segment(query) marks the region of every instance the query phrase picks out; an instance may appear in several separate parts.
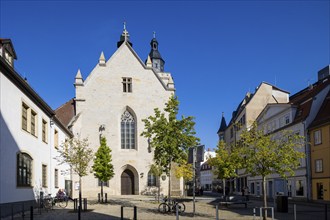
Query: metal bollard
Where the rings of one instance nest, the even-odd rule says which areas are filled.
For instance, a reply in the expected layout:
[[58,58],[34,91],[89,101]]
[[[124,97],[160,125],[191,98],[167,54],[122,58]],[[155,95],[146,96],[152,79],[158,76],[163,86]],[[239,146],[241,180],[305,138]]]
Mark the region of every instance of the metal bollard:
[[327,214],[327,204],[325,204],[325,220],[327,220],[328,219]]
[[178,208],[179,210],[177,203],[176,206],[176,220],[179,220],[179,215]]
[[74,199],[74,211],[77,211],[78,209],[78,199]]
[[294,220],[296,220],[296,204],[293,204],[294,218]]
[[31,206],[30,209],[30,220],[33,220],[33,206]]
[[82,207],[78,206],[78,220],[81,220],[81,208]]
[[133,220],[137,220],[137,208],[138,207],[134,206],[134,215]]
[[105,203],[107,203],[107,193],[105,193]]
[[24,213],[25,209],[24,211],[25,207],[24,209],[24,203],[22,203],[22,214],[23,220],[25,216],[25,211]]
[[121,206],[121,220],[125,219],[123,218],[124,214],[124,208],[125,207]]
[[253,208],[253,220],[255,220],[256,216],[256,208]]
[[219,209],[219,205],[220,204],[216,205],[216,220],[219,220],[219,212],[218,214]]
[[87,198],[84,198],[83,201],[84,205],[83,203],[84,207],[83,210],[86,211],[87,211]]
[[98,193],[98,203],[100,203],[100,193]]

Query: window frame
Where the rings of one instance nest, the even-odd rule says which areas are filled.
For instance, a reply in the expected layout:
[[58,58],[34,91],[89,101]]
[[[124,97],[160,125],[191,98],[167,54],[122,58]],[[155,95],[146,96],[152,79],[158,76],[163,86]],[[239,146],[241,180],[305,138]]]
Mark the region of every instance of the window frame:
[[323,173],[323,159],[316,159],[315,162],[315,173]]
[[[16,183],[17,187],[32,187],[32,179],[33,171],[32,173],[33,167],[33,161],[32,157],[29,154],[21,152],[17,154],[16,161],[17,166],[16,169],[16,177],[17,175]],[[24,172],[25,170],[25,174],[24,176]]]
[[121,149],[130,149],[135,150],[137,149],[136,144],[136,130],[137,132],[136,125],[136,121],[134,116],[130,111],[126,110],[125,110],[123,114],[121,116],[120,126],[121,142]]
[[42,119],[42,133],[41,137],[42,135],[42,140],[44,143],[48,143],[48,122],[44,119]]
[[59,180],[58,170],[56,167],[54,170],[54,182],[55,188],[59,188],[59,184],[57,183],[59,183],[58,179]]
[[123,91],[125,93],[132,93],[132,78],[130,77],[122,77]]
[[57,149],[58,149],[59,145],[59,133],[57,129],[54,129],[54,148]]
[[[322,144],[322,134],[321,129],[317,129],[319,130],[315,130],[313,133],[314,139],[313,137],[314,141],[314,145],[318,145]],[[319,135],[316,135],[317,134]]]
[[148,172],[147,181],[147,186],[150,187],[156,187],[157,185],[157,176],[155,175],[150,171]]
[[48,186],[47,181],[47,165],[46,164],[42,164],[42,187],[47,187]]

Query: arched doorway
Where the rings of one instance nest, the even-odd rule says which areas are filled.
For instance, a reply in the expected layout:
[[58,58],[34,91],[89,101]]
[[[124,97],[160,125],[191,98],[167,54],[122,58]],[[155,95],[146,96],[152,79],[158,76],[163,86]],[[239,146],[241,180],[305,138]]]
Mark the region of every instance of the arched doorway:
[[125,169],[121,175],[121,194],[124,195],[133,195],[134,193],[134,188],[135,190],[134,183],[134,175],[132,171],[128,169]]

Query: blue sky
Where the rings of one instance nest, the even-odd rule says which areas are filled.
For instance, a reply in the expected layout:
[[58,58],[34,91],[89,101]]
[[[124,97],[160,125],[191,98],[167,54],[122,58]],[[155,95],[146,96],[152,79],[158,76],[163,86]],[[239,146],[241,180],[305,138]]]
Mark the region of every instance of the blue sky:
[[123,28],[123,21],[127,21],[127,29],[130,34],[134,49],[142,60],[146,59],[150,49],[150,41],[155,30],[161,54],[165,61],[165,71],[171,72],[174,78],[180,105],[180,115],[195,117],[197,135],[206,148],[214,148],[218,142],[217,132],[223,111],[228,122],[233,111],[248,91],[253,92],[263,80],[293,94],[317,80],[317,71],[330,64],[330,5],[329,0],[321,0],[301,1],[297,0],[263,1],[107,1],[14,1],[0,0],[0,37],[12,39],[18,58],[15,67],[21,75],[27,77],[30,84],[54,110],[74,96],[73,81],[79,67],[85,79],[97,63],[102,50],[108,60],[116,49],[116,45]]

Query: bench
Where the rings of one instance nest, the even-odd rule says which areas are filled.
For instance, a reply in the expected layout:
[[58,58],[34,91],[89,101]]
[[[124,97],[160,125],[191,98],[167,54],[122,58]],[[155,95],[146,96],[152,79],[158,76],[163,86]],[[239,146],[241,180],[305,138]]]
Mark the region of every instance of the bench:
[[245,196],[242,196],[237,195],[233,196],[227,196],[221,199],[219,203],[221,205],[225,205],[227,208],[229,205],[238,204],[244,204],[246,209],[247,207],[247,200]]

